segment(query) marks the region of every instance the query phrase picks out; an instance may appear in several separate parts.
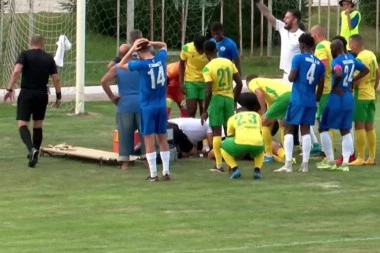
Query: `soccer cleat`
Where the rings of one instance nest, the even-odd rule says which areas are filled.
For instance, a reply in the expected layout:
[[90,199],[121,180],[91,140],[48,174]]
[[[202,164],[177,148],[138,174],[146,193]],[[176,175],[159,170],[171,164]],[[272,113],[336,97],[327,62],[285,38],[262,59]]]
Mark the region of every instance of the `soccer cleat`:
[[259,169],[255,169],[253,175],[253,179],[256,180],[261,180],[262,178],[261,171]]
[[146,178],[146,179],[151,182],[158,182],[158,176],[153,177],[149,176]]
[[279,169],[275,170],[274,171],[274,172],[279,173],[289,173],[293,172],[292,165],[292,163],[290,162],[285,162],[285,165]]
[[301,165],[300,170],[299,168],[299,172],[303,172],[304,173],[308,172],[308,163],[304,163],[304,161]]
[[35,167],[35,166],[38,162],[38,157],[39,153],[37,149],[33,148],[30,153],[29,155],[29,159],[28,166],[32,168]]
[[317,168],[318,166],[326,164],[328,162],[326,156],[321,162],[317,162],[316,164]]
[[349,163],[350,166],[360,166],[365,165],[365,161],[362,159],[358,159],[360,158],[356,159],[355,161]]
[[236,168],[231,174],[230,179],[236,179],[240,177],[241,177],[241,173],[239,169]]
[[166,181],[170,181],[171,179],[171,178],[169,174],[165,174],[164,176],[163,174],[163,180]]
[[264,156],[264,163],[274,163],[274,157],[272,156]]
[[349,172],[350,171],[348,166],[347,165],[343,165],[341,166],[336,168],[335,171]]
[[213,168],[209,170],[213,172],[224,173],[225,171],[223,167],[217,168],[215,165],[214,168]]
[[372,159],[371,158],[367,159],[364,163],[364,165],[376,165],[376,163],[375,159]]
[[321,170],[336,170],[337,166],[334,162],[329,163],[327,160],[325,161],[318,164],[320,165],[317,165],[317,168]]
[[[342,156],[337,160],[336,161],[336,165],[342,165],[343,161],[343,156]],[[356,160],[355,154],[354,154],[352,155],[351,155],[349,159],[349,163],[350,163]]]
[[320,154],[322,152],[319,144],[314,144],[312,148],[310,153],[313,154]]
[[297,162],[295,158],[292,158],[292,164],[295,165],[297,164]]

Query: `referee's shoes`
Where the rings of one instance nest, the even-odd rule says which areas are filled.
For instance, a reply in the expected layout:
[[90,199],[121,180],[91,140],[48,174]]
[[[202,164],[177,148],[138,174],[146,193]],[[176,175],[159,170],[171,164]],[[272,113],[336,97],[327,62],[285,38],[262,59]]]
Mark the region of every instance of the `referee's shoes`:
[[29,160],[28,165],[29,167],[34,168],[35,166],[38,162],[39,151],[37,149],[33,148],[28,156]]

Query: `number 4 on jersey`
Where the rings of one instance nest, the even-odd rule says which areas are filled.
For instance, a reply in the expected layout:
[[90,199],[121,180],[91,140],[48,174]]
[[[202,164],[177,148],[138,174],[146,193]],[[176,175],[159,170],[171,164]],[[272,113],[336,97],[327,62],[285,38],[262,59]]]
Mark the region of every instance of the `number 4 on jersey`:
[[312,85],[315,79],[315,74],[316,64],[313,63],[310,67],[306,75],[306,79],[308,80],[310,86],[311,85]]
[[164,86],[165,84],[165,79],[164,70],[162,66],[159,66],[158,69],[158,73],[157,80],[156,80],[154,72],[154,68],[151,68],[148,72],[149,76],[150,74],[151,82],[151,87],[152,89],[156,89],[156,86],[159,85]]

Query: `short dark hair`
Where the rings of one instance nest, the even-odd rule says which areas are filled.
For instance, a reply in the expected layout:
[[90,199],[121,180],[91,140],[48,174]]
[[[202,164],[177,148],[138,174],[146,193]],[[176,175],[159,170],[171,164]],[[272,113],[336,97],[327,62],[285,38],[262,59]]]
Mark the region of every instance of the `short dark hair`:
[[199,35],[195,37],[193,41],[194,43],[195,48],[198,50],[204,50],[204,46],[206,39],[206,37],[202,35]]
[[292,14],[298,21],[299,24],[301,21],[302,15],[300,10],[296,9],[292,9],[292,10],[287,11]]
[[32,45],[42,45],[45,41],[45,40],[44,36],[43,36],[39,34],[36,34],[32,36],[30,43]]
[[140,49],[136,51],[141,52],[146,52],[150,50],[149,42],[143,41],[145,42],[141,42],[140,45],[139,43]]
[[258,101],[256,94],[249,92],[243,92],[245,93],[241,93],[239,97],[237,102],[243,107],[247,109],[249,111],[254,111],[256,112],[260,110],[261,108],[260,104]]
[[138,39],[143,38],[142,32],[139,30],[132,30],[129,34],[130,36],[130,40],[133,42]]
[[310,48],[313,48],[315,46],[315,42],[313,38],[310,33],[303,33],[299,38],[299,43],[300,43],[304,44]]
[[356,34],[351,36],[350,35],[350,39],[354,40],[355,42],[361,46],[365,45],[364,44],[364,41],[362,36],[358,34]]
[[205,53],[209,53],[217,51],[216,43],[212,41],[209,40],[205,42],[204,45],[204,49]]
[[260,77],[256,74],[251,74],[247,76],[246,79],[247,84],[252,80],[257,78]]
[[343,44],[344,48],[348,47],[347,46],[347,42],[348,44],[347,40],[342,36],[339,35],[335,36],[333,39],[332,37],[332,41],[336,40],[340,40]]
[[221,22],[214,22],[211,26],[211,32],[215,32],[222,31],[224,30],[223,25]]

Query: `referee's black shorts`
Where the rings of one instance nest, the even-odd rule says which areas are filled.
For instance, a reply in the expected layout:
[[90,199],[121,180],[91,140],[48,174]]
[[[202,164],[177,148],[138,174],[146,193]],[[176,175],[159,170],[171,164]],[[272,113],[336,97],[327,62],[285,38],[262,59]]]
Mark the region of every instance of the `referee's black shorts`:
[[190,140],[188,139],[187,135],[185,135],[181,129],[179,129],[178,125],[173,123],[168,122],[168,128],[172,128],[173,130],[173,140],[175,145],[179,147],[181,152],[189,153],[193,148],[194,146]]
[[39,120],[44,120],[48,102],[48,94],[42,91],[36,90],[21,89],[17,102],[17,120],[29,122],[31,118],[36,121]]

